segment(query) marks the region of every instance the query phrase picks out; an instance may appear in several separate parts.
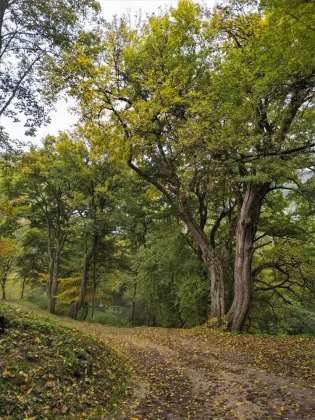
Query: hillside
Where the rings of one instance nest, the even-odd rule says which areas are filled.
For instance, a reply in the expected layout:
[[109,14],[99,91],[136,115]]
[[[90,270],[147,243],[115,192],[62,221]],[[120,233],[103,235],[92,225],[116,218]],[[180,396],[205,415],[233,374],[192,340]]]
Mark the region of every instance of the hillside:
[[[315,418],[315,338],[296,336],[275,337],[271,336],[256,336],[245,334],[233,334],[202,327],[190,329],[138,328],[118,328],[69,320],[63,317],[58,321],[85,334],[96,337],[110,347],[122,353],[128,358],[133,369],[133,386],[127,398],[117,404],[121,409],[116,413],[105,414],[104,419],[145,420],[180,420],[239,419],[243,420],[266,419],[283,419],[298,420]],[[96,402],[101,393],[102,381],[94,389]],[[48,315],[45,311],[37,310],[43,315]],[[59,318],[48,316],[56,322]],[[117,385],[114,379],[110,385]]]
[[0,418],[4,420],[36,419],[83,418],[94,419],[111,418],[116,409],[117,403],[126,390],[129,376],[124,359],[103,343],[98,340],[67,327],[59,326],[52,319],[41,317],[36,314],[0,305],[0,316],[4,316],[6,321],[5,330],[0,339]]

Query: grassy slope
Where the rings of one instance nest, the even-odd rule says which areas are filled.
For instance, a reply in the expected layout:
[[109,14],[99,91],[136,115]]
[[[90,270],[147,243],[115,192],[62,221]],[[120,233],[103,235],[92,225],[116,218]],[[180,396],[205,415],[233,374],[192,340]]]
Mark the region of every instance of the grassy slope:
[[126,390],[129,378],[129,373],[124,360],[101,342],[72,329],[58,326],[54,321],[17,309],[12,309],[0,304],[0,314],[6,317],[6,331],[0,338],[0,415],[1,419],[16,420],[30,418],[36,419],[81,418],[95,419],[108,418],[109,412],[114,410],[117,403]]

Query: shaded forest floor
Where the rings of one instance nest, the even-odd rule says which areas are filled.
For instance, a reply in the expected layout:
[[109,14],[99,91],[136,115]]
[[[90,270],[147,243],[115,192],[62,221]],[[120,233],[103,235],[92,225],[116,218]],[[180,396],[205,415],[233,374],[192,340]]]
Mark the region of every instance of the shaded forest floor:
[[[235,335],[207,329],[202,327],[188,330],[153,328],[117,328],[74,321],[62,318],[60,322],[91,335],[95,335],[111,347],[126,355],[130,361],[134,371],[134,385],[132,393],[120,403],[121,413],[114,418],[123,419],[183,420],[188,419],[202,420],[231,419],[315,419],[315,339],[299,337],[261,337],[246,335]],[[38,310],[39,313],[47,315],[45,311]]]

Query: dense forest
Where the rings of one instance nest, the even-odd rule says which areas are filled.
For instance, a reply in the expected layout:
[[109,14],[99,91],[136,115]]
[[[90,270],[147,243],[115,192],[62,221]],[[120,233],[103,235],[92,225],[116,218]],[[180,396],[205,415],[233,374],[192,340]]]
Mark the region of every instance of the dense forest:
[[228,0],[211,9],[190,0],[180,0],[176,8],[161,9],[159,14],[134,18],[128,15],[106,22],[101,15],[100,5],[93,0],[0,0],[0,114],[21,125],[24,120],[27,135],[35,135],[37,128],[49,122],[49,113],[61,98],[72,98],[80,121],[72,130],[43,138],[42,145],[26,144],[8,135],[5,125],[1,127],[0,192],[0,282],[2,299],[21,299],[75,319],[86,319],[117,326],[153,326],[187,328],[204,324],[237,332],[280,334],[315,334],[315,185],[314,181],[315,115],[315,3],[311,0]]

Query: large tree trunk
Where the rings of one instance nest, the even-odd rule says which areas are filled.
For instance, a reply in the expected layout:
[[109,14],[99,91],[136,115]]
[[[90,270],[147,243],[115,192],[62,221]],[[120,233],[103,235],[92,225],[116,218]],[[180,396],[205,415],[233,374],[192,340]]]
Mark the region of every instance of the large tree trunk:
[[76,319],[79,312],[84,305],[87,292],[88,279],[89,267],[92,259],[96,251],[98,243],[98,236],[94,235],[91,247],[85,254],[84,258],[82,276],[81,280],[80,293],[79,299],[71,305],[69,312],[69,316],[74,319]]
[[263,200],[267,193],[269,188],[269,183],[256,185],[252,184],[248,185],[244,199],[239,205],[239,213],[236,231],[236,243],[234,277],[234,297],[232,305],[227,316],[228,322],[228,326],[231,331],[241,331],[245,321],[249,313],[252,301],[253,290],[252,279],[252,262],[254,251],[254,244]]

